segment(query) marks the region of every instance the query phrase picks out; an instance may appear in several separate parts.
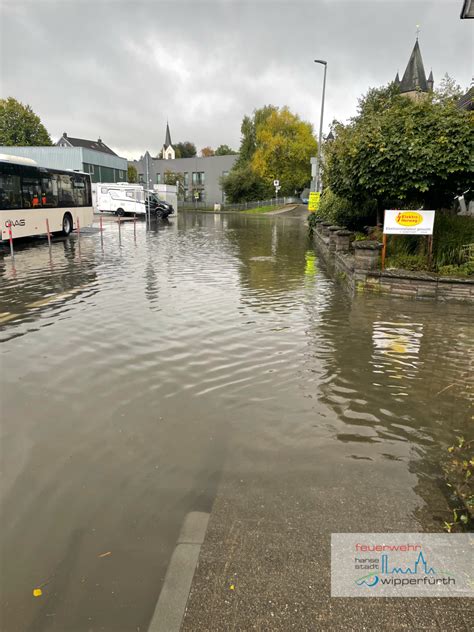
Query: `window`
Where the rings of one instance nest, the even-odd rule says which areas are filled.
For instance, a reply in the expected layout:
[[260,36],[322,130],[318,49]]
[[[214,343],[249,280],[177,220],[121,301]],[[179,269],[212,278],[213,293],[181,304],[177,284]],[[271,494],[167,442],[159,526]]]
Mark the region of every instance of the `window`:
[[195,186],[203,186],[205,183],[205,172],[193,172],[192,175],[192,184]]
[[73,184],[72,176],[68,175],[59,174],[57,175],[58,181],[59,205],[63,207],[64,206],[76,206],[74,197]]
[[144,181],[144,174],[140,173],[139,175],[138,173],[138,177],[139,183],[143,183]]
[[42,206],[42,198],[41,181],[39,177],[22,177],[22,186],[23,208],[37,208]]
[[156,176],[156,182],[157,184],[161,184],[161,173],[157,173]]
[[124,177],[124,172],[121,170],[119,170],[119,178],[122,180]]
[[42,178],[42,205],[45,207],[58,207],[58,187],[57,176],[52,175]]
[[189,174],[188,172],[184,172],[184,187],[186,187],[186,189],[189,185]]
[[73,192],[75,201],[77,206],[87,206],[88,204],[87,200],[88,200],[87,190],[86,183],[86,179],[82,176],[76,175],[78,176],[72,176],[73,186]]
[[0,209],[12,209],[21,208],[21,192],[20,177],[15,175],[0,174]]

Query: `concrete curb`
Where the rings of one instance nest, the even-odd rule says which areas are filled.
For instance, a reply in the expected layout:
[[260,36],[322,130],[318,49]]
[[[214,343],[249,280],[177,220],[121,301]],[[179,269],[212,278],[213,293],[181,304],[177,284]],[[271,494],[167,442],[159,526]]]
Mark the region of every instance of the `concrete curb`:
[[185,518],[177,543],[169,564],[162,590],[149,626],[149,632],[179,632],[185,611],[192,581],[199,557],[200,549],[204,539],[209,519],[209,514],[201,512],[190,512]]

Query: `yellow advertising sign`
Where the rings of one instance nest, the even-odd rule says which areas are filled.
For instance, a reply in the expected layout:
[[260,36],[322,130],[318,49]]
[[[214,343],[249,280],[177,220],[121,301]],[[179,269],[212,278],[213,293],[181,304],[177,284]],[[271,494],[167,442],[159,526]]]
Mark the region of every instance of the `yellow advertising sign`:
[[315,192],[313,191],[309,193],[308,211],[313,212],[317,211],[319,209],[320,199],[320,192]]
[[394,220],[401,226],[415,226],[421,224],[423,221],[423,216],[419,213],[415,211],[400,211]]
[[393,234],[432,235],[435,216],[435,210],[385,210],[383,233],[388,235]]

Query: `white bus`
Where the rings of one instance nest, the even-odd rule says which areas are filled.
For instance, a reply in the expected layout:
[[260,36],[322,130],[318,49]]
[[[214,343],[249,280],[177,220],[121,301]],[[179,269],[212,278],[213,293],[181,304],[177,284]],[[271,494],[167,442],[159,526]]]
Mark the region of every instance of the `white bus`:
[[93,213],[90,175],[70,170],[61,170],[39,167],[36,162],[30,159],[0,154],[0,240],[8,240],[11,232],[13,238],[25,237],[45,234],[49,232],[69,235],[72,230],[77,229],[79,223],[80,227],[91,225],[93,221]]

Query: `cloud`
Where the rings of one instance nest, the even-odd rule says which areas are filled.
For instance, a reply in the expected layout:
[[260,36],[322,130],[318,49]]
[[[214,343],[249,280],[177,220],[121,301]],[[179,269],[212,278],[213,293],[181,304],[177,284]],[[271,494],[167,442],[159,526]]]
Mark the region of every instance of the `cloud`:
[[432,68],[437,82],[446,71],[465,87],[469,84],[473,46],[472,32],[467,22],[459,20],[459,0],[421,1],[310,1],[232,0],[153,2],[149,0],[128,1],[48,0],[4,2],[1,9],[2,96],[13,96],[33,106],[55,139],[65,130],[72,136],[102,139],[124,156],[136,157],[148,149],[154,154],[160,151],[168,119],[174,141],[192,140],[198,148],[225,143],[238,148],[241,117],[264,104],[287,105],[318,129],[323,69],[312,62],[315,57],[324,57],[328,62],[325,126],[334,118],[345,120],[355,112],[358,97],[370,87],[390,82],[397,71],[403,72],[414,42],[416,25],[421,24],[420,44],[427,72]]

